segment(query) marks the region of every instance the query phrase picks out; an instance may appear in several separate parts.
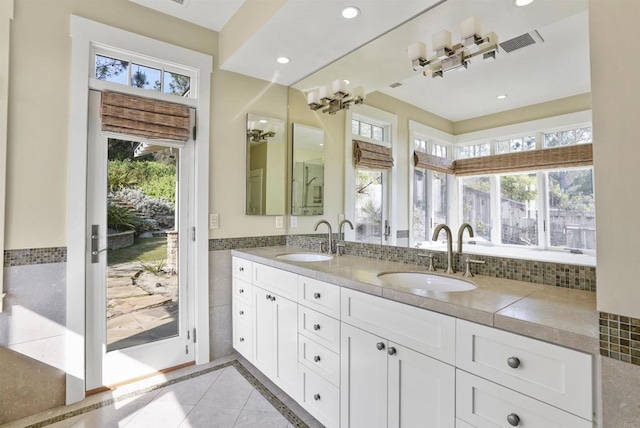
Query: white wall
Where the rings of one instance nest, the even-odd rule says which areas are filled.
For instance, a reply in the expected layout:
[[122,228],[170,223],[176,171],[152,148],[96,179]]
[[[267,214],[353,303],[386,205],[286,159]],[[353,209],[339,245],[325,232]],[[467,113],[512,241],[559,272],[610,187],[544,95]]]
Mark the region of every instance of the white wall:
[[640,85],[638,70],[640,66],[640,58],[636,55],[621,55],[611,44],[636,39],[637,20],[640,15],[640,2],[625,0],[591,0],[589,5],[594,144],[594,174],[597,197],[596,212],[597,234],[597,298],[599,311],[640,318],[640,281],[636,267],[639,259],[640,231],[637,224],[640,211],[640,192],[637,187],[640,182],[640,119]]

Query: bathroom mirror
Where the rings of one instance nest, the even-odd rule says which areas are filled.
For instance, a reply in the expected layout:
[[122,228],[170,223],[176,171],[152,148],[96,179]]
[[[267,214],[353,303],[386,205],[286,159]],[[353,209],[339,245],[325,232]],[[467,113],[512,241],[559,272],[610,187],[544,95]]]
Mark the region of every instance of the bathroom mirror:
[[[397,126],[389,128],[391,132],[396,132],[393,142],[396,179],[391,182],[391,188],[382,189],[380,195],[390,195],[382,204],[382,224],[388,219],[391,239],[382,242],[407,246],[417,224],[411,199],[420,188],[416,187],[409,160],[419,131],[411,122],[431,128],[423,137],[456,145],[475,142],[473,132],[576,112],[588,112],[590,105],[589,21],[587,0],[577,0],[568,2],[536,1],[525,7],[517,7],[512,0],[448,0],[356,50],[293,85],[292,89],[302,92],[289,97],[307,100],[308,93],[329,85],[336,80],[349,79],[347,90],[360,86],[365,87],[366,99],[364,106],[353,106],[344,113],[345,122],[342,128],[335,126],[328,114],[315,112],[319,124],[325,124],[327,148],[332,153],[334,141],[348,144],[355,135],[373,136],[370,130],[379,118],[365,113],[365,108],[374,108],[381,112],[396,115]],[[444,30],[451,32],[454,45],[460,42],[460,23],[473,15],[482,22],[480,34],[495,32],[499,39],[499,48],[495,58],[479,56],[472,59],[467,69],[462,67],[444,72],[442,77],[425,76],[422,70],[414,70],[408,56],[409,46],[421,41],[427,45],[427,59],[434,56],[432,35]],[[348,201],[331,199],[349,197],[330,192],[325,197],[325,206],[344,206],[345,212],[327,213],[331,216],[343,214],[356,225],[359,215],[348,207]],[[328,178],[345,170],[345,160],[328,156],[325,165]],[[448,224],[458,224],[458,204],[448,206]],[[346,177],[344,184],[344,195],[352,195],[355,183],[353,178]],[[362,122],[370,133],[355,134],[350,128],[362,130]],[[358,239],[353,232],[345,235],[348,240]],[[496,135],[488,138],[502,138],[510,135]],[[349,150],[343,149],[348,163]]]
[[286,163],[286,151],[285,124],[284,120],[253,114],[247,114],[246,143],[246,215],[284,215],[285,207]]
[[324,199],[324,130],[310,126],[294,123],[292,127],[293,144],[292,153],[292,187],[291,210],[293,216],[323,215]]

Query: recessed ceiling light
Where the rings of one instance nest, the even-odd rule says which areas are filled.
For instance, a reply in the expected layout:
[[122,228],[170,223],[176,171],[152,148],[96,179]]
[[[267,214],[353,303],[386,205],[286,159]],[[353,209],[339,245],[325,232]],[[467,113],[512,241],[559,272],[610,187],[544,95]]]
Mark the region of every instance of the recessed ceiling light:
[[497,98],[498,100],[502,100],[507,98],[507,95],[505,94],[500,94],[502,95],[498,95]]
[[360,14],[360,10],[356,7],[352,6],[350,6],[345,8],[342,12],[342,16],[347,19],[352,19],[356,17]]
[[281,64],[286,64],[290,62],[290,58],[286,57],[282,56],[284,57],[279,57],[277,58],[277,62]]
[[513,1],[514,5],[515,5],[519,7],[523,7],[533,3],[534,0],[515,0]]

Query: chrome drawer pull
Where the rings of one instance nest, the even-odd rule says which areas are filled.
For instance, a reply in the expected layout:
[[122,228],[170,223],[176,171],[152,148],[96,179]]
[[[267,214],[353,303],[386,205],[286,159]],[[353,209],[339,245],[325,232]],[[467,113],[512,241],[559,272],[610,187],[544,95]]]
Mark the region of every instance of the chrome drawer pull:
[[319,401],[321,398],[320,394],[314,394],[313,398],[314,398],[315,401]]
[[396,354],[396,348],[394,347],[389,347],[387,353],[388,351],[388,355],[392,355]]
[[240,342],[244,342],[245,339],[242,337],[240,338],[239,339]]
[[314,356],[314,361],[317,362],[315,363],[320,362],[321,358],[319,355],[315,355],[317,356]]
[[244,311],[240,310],[242,311],[239,311],[239,315],[244,315]]
[[240,267],[239,270],[240,272],[244,272],[244,267]]
[[239,289],[239,293],[242,294],[244,293],[244,289]]
[[508,358],[507,362],[509,366],[510,367],[514,369],[518,368],[519,367],[521,363],[518,357],[511,357],[509,358]]
[[510,425],[514,426],[518,426],[520,422],[520,419],[518,415],[514,413],[507,415],[507,420]]
[[314,330],[317,331],[321,329],[319,328],[321,328],[319,324],[314,324],[313,327]]
[[317,293],[313,293],[315,294],[313,295],[315,299],[319,299],[321,298],[321,294],[319,292],[315,292]]
[[265,296],[266,300],[271,300],[272,296],[271,295],[267,295]]
[[376,344],[376,348],[379,350],[384,350],[385,348],[385,344],[383,342],[379,342]]

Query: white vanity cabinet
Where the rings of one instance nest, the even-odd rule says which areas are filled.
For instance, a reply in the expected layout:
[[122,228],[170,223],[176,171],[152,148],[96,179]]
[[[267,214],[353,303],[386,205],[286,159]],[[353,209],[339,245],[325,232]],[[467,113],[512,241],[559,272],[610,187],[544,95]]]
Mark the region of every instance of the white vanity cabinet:
[[253,359],[253,320],[252,293],[253,287],[251,283],[252,269],[252,262],[243,259],[233,258],[232,263],[232,324],[233,348],[251,362]]
[[[342,289],[341,355],[341,428],[378,427],[398,427],[455,428],[455,367],[412,349],[406,344],[401,342],[405,335],[414,331],[417,326],[424,330],[406,341],[413,345],[450,358],[454,353],[455,320],[445,315],[435,314],[399,303],[349,290]],[[358,327],[348,324],[352,320]],[[428,320],[424,319],[423,314],[428,314]]]
[[[253,268],[254,275],[252,299],[253,315],[253,364],[265,374],[285,392],[294,399],[298,399],[298,375],[297,360],[298,350],[297,337],[297,303],[284,297],[276,292],[296,297],[297,281],[296,275],[254,263]],[[260,281],[255,280],[260,276]]]

